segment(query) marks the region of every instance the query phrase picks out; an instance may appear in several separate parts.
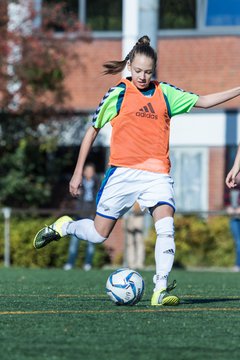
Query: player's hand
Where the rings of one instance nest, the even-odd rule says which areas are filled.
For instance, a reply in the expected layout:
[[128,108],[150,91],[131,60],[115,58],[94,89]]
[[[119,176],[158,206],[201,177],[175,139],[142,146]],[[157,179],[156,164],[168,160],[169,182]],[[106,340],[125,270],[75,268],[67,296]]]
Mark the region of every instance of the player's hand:
[[72,196],[75,197],[79,196],[81,192],[80,188],[82,185],[82,177],[78,177],[73,175],[73,176],[69,184],[69,191]]
[[226,178],[226,184],[229,188],[233,188],[237,186],[237,183],[236,178],[239,172],[239,170],[237,169],[232,168],[228,174]]

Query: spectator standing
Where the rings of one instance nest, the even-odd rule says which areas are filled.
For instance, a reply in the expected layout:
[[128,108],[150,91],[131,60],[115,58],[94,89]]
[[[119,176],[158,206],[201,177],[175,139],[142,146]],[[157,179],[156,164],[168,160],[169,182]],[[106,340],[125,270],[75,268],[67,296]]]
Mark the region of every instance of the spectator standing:
[[144,265],[145,257],[144,231],[144,214],[141,210],[137,202],[134,205],[126,215],[124,223],[125,223],[125,233],[126,237],[125,242],[125,262],[128,267],[132,269],[143,269]]
[[[87,163],[84,168],[82,185],[80,194],[76,201],[76,210],[79,215],[77,219],[86,218],[93,219],[95,215],[96,209],[96,195],[98,191],[99,185],[99,181],[96,172],[94,164],[90,163]],[[71,235],[69,246],[68,257],[67,263],[64,266],[64,270],[71,270],[75,265],[77,258],[79,249],[79,245],[81,240],[74,235]],[[86,272],[92,268],[92,262],[95,249],[95,243],[87,242],[86,254],[83,268]]]
[[239,272],[240,270],[240,207],[239,200],[240,190],[235,188],[231,190],[230,195],[230,205],[227,209],[227,211],[230,216],[230,227],[233,238],[235,243],[236,253],[236,258],[235,265],[233,269],[234,271]]

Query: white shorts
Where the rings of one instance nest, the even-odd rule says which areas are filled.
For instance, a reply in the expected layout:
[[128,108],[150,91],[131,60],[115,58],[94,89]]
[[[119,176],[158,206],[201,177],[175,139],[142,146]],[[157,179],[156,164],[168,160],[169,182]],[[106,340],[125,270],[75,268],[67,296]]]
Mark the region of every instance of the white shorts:
[[159,204],[166,204],[170,206],[175,210],[175,206],[173,186],[173,180],[169,175],[123,167],[111,167],[107,170],[100,189],[97,196],[97,214],[104,217],[112,219],[117,219],[124,215],[133,205],[137,201],[142,211],[149,209]]

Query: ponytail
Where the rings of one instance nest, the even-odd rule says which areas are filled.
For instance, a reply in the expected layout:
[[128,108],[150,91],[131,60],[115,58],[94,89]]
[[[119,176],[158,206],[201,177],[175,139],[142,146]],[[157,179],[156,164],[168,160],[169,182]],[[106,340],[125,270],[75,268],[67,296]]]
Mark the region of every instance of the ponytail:
[[151,58],[154,62],[154,67],[156,66],[157,60],[157,55],[155,51],[150,45],[150,41],[149,37],[146,35],[139,39],[132,49],[127,55],[124,60],[120,61],[110,61],[103,64],[103,66],[105,69],[103,72],[104,75],[109,74],[117,74],[123,71],[128,61],[132,62],[136,54],[142,54],[146,56]]
[[123,71],[127,63],[128,59],[125,58],[123,61],[110,61],[103,64],[103,66],[105,69],[103,72],[104,75],[110,74],[114,75],[118,73]]

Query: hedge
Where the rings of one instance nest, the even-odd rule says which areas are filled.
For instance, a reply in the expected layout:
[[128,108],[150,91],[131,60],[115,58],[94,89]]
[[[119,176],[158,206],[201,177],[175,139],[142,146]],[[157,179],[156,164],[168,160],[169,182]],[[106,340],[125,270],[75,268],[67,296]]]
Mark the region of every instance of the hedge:
[[[222,267],[229,267],[234,265],[235,259],[235,245],[230,231],[229,222],[229,217],[225,216],[218,216],[210,217],[206,219],[194,216],[178,216],[175,217],[175,235],[176,247],[175,266],[183,267],[192,266],[207,267],[211,266]],[[146,265],[150,265],[154,264],[154,249],[156,236],[154,230],[152,229],[146,242]]]
[[[194,216],[178,216],[175,217],[175,231],[176,249],[175,266],[185,267],[190,266],[210,266],[229,267],[234,265],[235,259],[235,247],[229,227],[229,218],[225,216],[210,217],[206,219]],[[34,249],[32,244],[33,238],[37,231],[45,224],[50,224],[55,220],[52,218],[44,218],[34,217],[30,218],[13,216],[10,223],[11,243],[11,263],[13,266],[26,267],[63,267],[67,259],[69,242],[67,238],[62,239],[57,243],[53,243],[49,246],[38,251]],[[110,263],[110,257],[104,245],[97,243],[92,265],[99,268]],[[154,250],[156,235],[152,228],[146,241],[146,256],[145,265],[154,265]],[[3,221],[0,221],[0,264],[4,262],[4,238],[3,240],[4,228]],[[78,267],[82,267],[85,255],[86,242],[82,241],[79,248],[79,253],[76,265]]]
[[[51,224],[55,220],[52,218],[29,218],[12,216],[10,223],[10,231],[11,241],[10,245],[11,265],[22,267],[57,267],[61,268],[66,263],[68,254],[69,239],[67,237],[57,242],[53,242],[51,245],[39,250],[33,249],[33,239],[37,231],[45,224]],[[110,262],[110,258],[105,248],[102,244],[97,244],[95,250],[93,261],[93,266],[99,268]],[[84,261],[86,245],[86,242],[82,241],[80,242],[78,258],[76,264],[77,267],[82,267]],[[4,259],[4,224],[2,220],[0,223],[0,263],[3,263]]]

